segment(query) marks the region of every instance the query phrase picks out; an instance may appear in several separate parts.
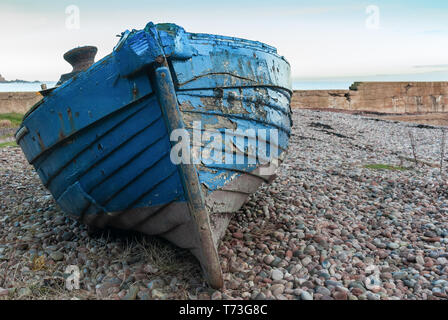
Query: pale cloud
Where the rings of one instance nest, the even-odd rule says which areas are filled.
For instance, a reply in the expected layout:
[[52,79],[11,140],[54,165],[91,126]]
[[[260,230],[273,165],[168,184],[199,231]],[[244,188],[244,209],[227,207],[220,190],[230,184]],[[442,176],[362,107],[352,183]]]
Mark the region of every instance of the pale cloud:
[[261,41],[276,47],[281,55],[285,56],[291,64],[293,76],[303,78],[338,77],[356,75],[366,75],[410,73],[443,66],[448,63],[448,34],[443,27],[447,11],[440,8],[438,15],[427,16],[416,9],[412,13],[421,19],[410,19],[397,9],[391,9],[381,4],[381,30],[368,30],[365,26],[366,14],[365,9],[370,0],[363,5],[346,0],[344,5],[323,4],[315,5],[296,5],[280,1],[241,6],[227,5],[218,6],[204,3],[200,6],[195,3],[178,7],[157,2],[151,10],[133,5],[118,7],[119,2],[113,2],[102,9],[86,1],[69,1],[79,3],[81,16],[81,30],[69,30],[65,29],[65,1],[57,2],[43,10],[28,10],[9,1],[0,5],[0,28],[7,31],[2,34],[2,47],[0,51],[0,73],[8,79],[20,78],[30,80],[57,80],[61,74],[70,71],[70,66],[61,58],[64,52],[76,46],[94,45],[99,48],[97,57],[101,58],[110,53],[117,40],[115,35],[126,29],[142,29],[147,22],[174,22],[182,26],[188,31],[227,35]]

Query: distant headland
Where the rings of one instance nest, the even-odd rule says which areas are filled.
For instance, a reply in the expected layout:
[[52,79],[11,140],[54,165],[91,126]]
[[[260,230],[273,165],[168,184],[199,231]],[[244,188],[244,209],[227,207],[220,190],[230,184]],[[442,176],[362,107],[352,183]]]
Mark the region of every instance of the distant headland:
[[7,80],[0,74],[0,83],[40,83],[40,81],[27,81],[18,79],[9,81]]

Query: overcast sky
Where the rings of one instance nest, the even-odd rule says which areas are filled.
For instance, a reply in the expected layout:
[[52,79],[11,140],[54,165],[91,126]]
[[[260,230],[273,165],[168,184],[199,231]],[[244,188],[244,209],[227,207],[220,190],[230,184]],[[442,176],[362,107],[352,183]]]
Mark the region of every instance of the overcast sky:
[[[174,22],[184,27],[187,31],[219,34],[257,40],[277,47],[279,54],[285,56],[291,64],[294,78],[298,79],[420,73],[448,71],[448,0],[379,0],[375,1],[327,0],[302,1],[298,0],[234,0],[212,1],[178,0],[163,1],[67,0],[0,0],[0,72],[6,79],[45,80],[57,80],[62,73],[70,72],[71,68],[62,58],[63,53],[76,46],[95,45],[100,49],[96,58],[101,58],[110,53],[117,41],[116,35],[127,29],[141,29],[149,22]],[[75,5],[79,10],[79,29],[76,23],[76,13],[70,5]]]

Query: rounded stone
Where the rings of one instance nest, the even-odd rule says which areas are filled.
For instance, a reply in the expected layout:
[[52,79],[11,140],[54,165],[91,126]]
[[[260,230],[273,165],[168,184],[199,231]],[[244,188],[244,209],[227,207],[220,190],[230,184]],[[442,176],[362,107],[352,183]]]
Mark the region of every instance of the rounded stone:
[[271,277],[274,281],[278,281],[283,279],[284,275],[282,271],[278,269],[274,269],[273,271],[272,269]]

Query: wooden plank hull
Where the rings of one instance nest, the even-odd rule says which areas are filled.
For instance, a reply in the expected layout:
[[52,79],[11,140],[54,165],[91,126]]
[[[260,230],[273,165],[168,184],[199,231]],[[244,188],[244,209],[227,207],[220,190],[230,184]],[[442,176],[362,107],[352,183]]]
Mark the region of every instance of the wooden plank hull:
[[[25,155],[64,212],[73,216],[90,225],[102,228],[111,227],[135,230],[151,235],[161,236],[181,247],[189,249],[198,259],[211,286],[220,288],[223,283],[217,248],[232,216],[261,184],[272,179],[274,173],[271,169],[279,164],[287,149],[291,126],[290,109],[291,87],[288,63],[271,47],[257,42],[219,36],[191,34],[176,25],[167,24],[155,25],[149,23],[144,30],[124,33],[113,53],[51,92],[26,115],[16,138]],[[188,140],[188,155],[179,163],[172,157],[180,142],[172,138],[176,130],[181,130],[194,139]],[[264,160],[275,148],[280,150],[274,164]],[[207,154],[213,141],[215,149]],[[194,138],[197,133],[201,136],[198,143]]]

